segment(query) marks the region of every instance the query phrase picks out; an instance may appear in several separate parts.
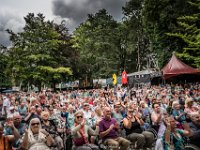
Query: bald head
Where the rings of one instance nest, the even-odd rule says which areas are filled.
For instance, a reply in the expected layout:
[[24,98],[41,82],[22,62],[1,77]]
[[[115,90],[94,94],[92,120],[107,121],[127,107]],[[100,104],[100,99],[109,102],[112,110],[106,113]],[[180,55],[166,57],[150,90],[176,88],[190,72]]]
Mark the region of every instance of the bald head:
[[111,117],[111,109],[108,107],[104,107],[103,111],[104,115],[104,116],[106,119],[110,119]]

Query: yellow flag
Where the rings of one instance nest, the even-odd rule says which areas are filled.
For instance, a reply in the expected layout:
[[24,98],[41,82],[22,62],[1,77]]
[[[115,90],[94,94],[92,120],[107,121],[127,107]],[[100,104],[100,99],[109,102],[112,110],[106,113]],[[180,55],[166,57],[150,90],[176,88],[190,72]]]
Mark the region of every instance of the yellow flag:
[[113,81],[113,85],[116,85],[117,83],[117,78],[116,74],[114,74],[112,75]]

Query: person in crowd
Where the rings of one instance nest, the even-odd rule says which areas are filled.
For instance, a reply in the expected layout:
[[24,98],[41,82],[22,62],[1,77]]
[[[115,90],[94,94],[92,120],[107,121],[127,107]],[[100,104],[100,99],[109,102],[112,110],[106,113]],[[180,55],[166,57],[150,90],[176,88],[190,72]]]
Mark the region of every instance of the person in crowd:
[[118,136],[118,131],[120,128],[119,124],[117,122],[114,118],[111,118],[111,109],[109,107],[105,107],[103,113],[104,113],[104,117],[99,123],[100,132],[100,136],[102,139],[104,144],[108,146],[108,149],[119,149],[119,146],[121,150],[128,150],[129,144],[130,146],[130,141],[129,141],[126,139]]
[[149,128],[150,124],[151,124],[150,117],[151,112],[150,111],[149,107],[147,107],[147,105],[144,101],[140,101],[139,113],[140,112],[142,116],[142,120],[143,119],[145,123],[144,124],[144,128],[147,128],[145,129]]
[[185,145],[183,144],[185,143],[184,136],[190,137],[192,134],[192,133],[188,124],[184,124],[184,129],[177,129],[176,126],[176,122],[174,118],[174,117],[171,116],[165,119],[166,130],[164,134],[163,140],[163,144],[164,150],[172,150],[170,149],[179,150],[183,150]]
[[37,107],[35,106],[31,106],[28,114],[25,118],[24,121],[27,122],[28,125],[30,121],[32,118],[39,118],[41,120],[40,114],[39,116],[36,111]]
[[6,118],[10,113],[10,108],[9,110],[11,103],[8,97],[4,96],[3,97],[3,102],[2,115],[3,116]]
[[10,110],[9,116],[12,117],[13,117],[13,116],[15,112],[15,107],[14,106],[10,106],[9,110]]
[[75,110],[73,106],[71,105],[70,104],[68,109],[69,111],[67,119],[68,127],[71,128],[74,124],[74,114]]
[[138,113],[134,113],[133,109],[129,108],[128,111],[126,118],[123,119],[123,125],[126,132],[127,139],[131,141],[134,145],[137,141],[136,148],[137,149],[142,149],[151,148],[154,140],[154,136],[151,132],[145,131],[143,131],[142,126],[144,125],[144,121],[142,119],[140,114]]
[[26,105],[26,102],[24,101],[22,101],[18,107],[18,111],[22,117],[23,120],[28,113],[28,109]]
[[120,124],[123,119],[123,114],[122,116],[123,112],[121,111],[122,107],[120,102],[116,102],[114,105],[114,111],[112,112],[112,116],[115,120],[116,119],[117,122],[120,126]]
[[103,113],[100,107],[96,107],[95,110],[95,119],[98,123],[99,122],[101,121],[103,117]]
[[47,130],[42,129],[40,119],[38,118],[33,118],[30,120],[29,127],[29,128],[25,130],[25,133],[22,139],[21,149],[27,150],[25,149],[32,150],[50,150],[50,148],[54,143],[54,141],[50,134],[46,131]]
[[12,143],[19,139],[20,136],[12,121],[11,120],[6,122],[6,126],[8,126],[12,129],[13,133],[12,135],[4,135],[4,127],[2,123],[0,121],[0,150],[12,150]]
[[158,132],[160,126],[162,122],[164,116],[160,108],[160,105],[159,104],[155,102],[155,103],[152,104],[153,112],[151,114],[152,127]]
[[61,128],[60,130],[54,123],[53,120],[49,120],[49,112],[45,111],[44,110],[41,114],[42,121],[41,123],[42,129],[45,129],[51,136],[55,141],[55,147],[59,148],[57,149],[59,150],[63,150],[64,148],[63,142],[61,138],[58,133],[61,132]]
[[199,143],[200,135],[200,114],[198,112],[194,113],[193,115],[191,115],[190,119],[191,117],[191,122],[189,124],[191,130],[193,134],[190,138],[190,142],[195,145],[199,147],[200,149],[200,141]]
[[89,122],[90,117],[91,119],[91,114],[92,114],[90,110],[90,104],[88,103],[84,103],[83,106],[83,110],[84,116],[87,122]]
[[181,109],[180,106],[179,102],[178,101],[174,101],[172,105],[173,110],[172,111],[172,115],[174,116],[175,120],[182,124],[184,124],[186,121],[186,115],[185,117],[186,113],[185,114],[184,110]]
[[[5,126],[4,129],[4,134],[7,135],[14,135],[14,131],[13,128],[16,128],[19,134],[18,136],[20,136],[17,138],[21,138],[22,137],[24,133],[26,128],[26,124],[24,123],[22,123],[22,118],[18,112],[16,112],[13,116],[13,121],[12,119],[13,125],[14,126]],[[14,140],[16,141],[12,143],[12,146],[15,148],[19,148],[20,144],[20,141],[18,140]]]
[[194,105],[194,100],[191,98],[187,98],[185,102],[185,110],[184,111],[189,115],[194,114],[192,113],[198,112],[198,108],[195,106]]
[[99,132],[99,128],[97,123],[96,129],[95,131],[90,127],[87,125],[86,124],[86,120],[84,119],[84,115],[83,111],[78,111],[74,114],[75,120],[73,121],[75,121],[74,125],[71,130],[73,141],[75,146],[75,150],[99,150],[98,146],[94,145],[95,144],[90,144],[89,138],[89,134],[91,136],[97,136]]

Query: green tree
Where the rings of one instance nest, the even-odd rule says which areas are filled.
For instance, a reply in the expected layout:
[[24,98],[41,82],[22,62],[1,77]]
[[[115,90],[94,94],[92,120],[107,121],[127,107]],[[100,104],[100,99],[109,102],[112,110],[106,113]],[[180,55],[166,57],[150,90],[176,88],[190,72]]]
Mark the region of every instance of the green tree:
[[177,23],[177,18],[184,15],[189,15],[198,10],[194,9],[195,8],[188,4],[187,0],[178,0],[174,1],[170,0],[144,0],[143,15],[143,19],[145,32],[146,32],[150,41],[151,45],[150,45],[155,53],[158,55],[159,65],[161,67],[167,62],[173,51],[180,51],[185,45],[185,43],[181,40],[177,38],[166,35],[166,33],[173,33],[180,29]]
[[100,77],[108,77],[112,75],[113,73],[120,72],[121,65],[120,62],[122,62],[123,57],[121,54],[122,51],[119,51],[123,48],[121,46],[119,33],[118,24],[113,18],[110,14],[109,16],[107,12],[104,8],[95,14],[92,14],[88,15],[88,19],[77,28],[74,33],[74,37],[73,43],[74,41],[74,47],[78,49],[80,53],[80,57],[82,66],[81,69],[83,79],[86,75],[87,76],[95,78]]
[[155,67],[151,65],[153,64],[148,63],[150,55],[150,52],[152,56],[153,54],[152,55],[153,52],[151,48],[150,50],[150,43],[148,38],[144,30],[143,15],[143,10],[144,0],[129,0],[123,8],[123,15],[124,13],[126,20],[124,21],[123,19],[123,22],[126,26],[126,32],[127,30],[126,36],[127,34],[127,40],[129,49],[131,49],[130,53],[132,54],[128,55],[132,57],[128,59],[132,61],[130,61],[130,65],[129,69],[133,69],[128,72],[132,72],[137,70],[139,71],[143,69],[148,68]]
[[8,62],[7,48],[5,46],[1,45],[0,46],[0,89],[4,87],[4,88],[7,87],[11,86],[11,82],[10,79],[6,73],[6,70]]
[[184,48],[176,54],[188,63],[195,67],[200,68],[200,1],[198,0],[197,0],[193,2],[190,1],[189,3],[193,6],[199,9],[198,13],[186,16],[187,15],[178,18],[178,23],[181,28],[178,33],[169,33],[168,35],[173,37],[177,37],[183,40],[186,44]]
[[59,50],[59,46],[64,42],[60,38],[61,36],[55,29],[54,23],[49,21],[45,21],[45,17],[41,14],[38,14],[36,17],[33,13],[29,13],[25,18],[25,24],[24,31],[19,33],[14,33],[8,29],[8,33],[10,34],[10,39],[12,43],[12,47],[9,50],[9,58],[10,60],[8,66],[8,73],[10,70],[10,73],[15,80],[15,84],[17,84],[17,81],[23,81],[23,82],[37,85],[40,88],[42,85],[42,83],[48,84],[53,82],[53,83],[61,81],[67,76],[72,74],[71,69],[66,67],[62,66],[60,62],[63,59],[58,59],[60,55]]

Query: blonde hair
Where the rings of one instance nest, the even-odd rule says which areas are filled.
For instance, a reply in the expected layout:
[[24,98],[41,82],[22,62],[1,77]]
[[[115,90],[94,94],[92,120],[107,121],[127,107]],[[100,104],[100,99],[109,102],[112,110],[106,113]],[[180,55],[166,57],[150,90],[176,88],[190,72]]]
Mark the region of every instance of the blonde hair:
[[84,115],[83,111],[79,110],[76,112],[75,112],[74,116],[79,115],[77,114],[81,114]]
[[80,114],[84,117],[84,115],[83,111],[79,110],[78,111],[74,113],[74,122],[77,123],[76,121],[76,117],[79,113]]

